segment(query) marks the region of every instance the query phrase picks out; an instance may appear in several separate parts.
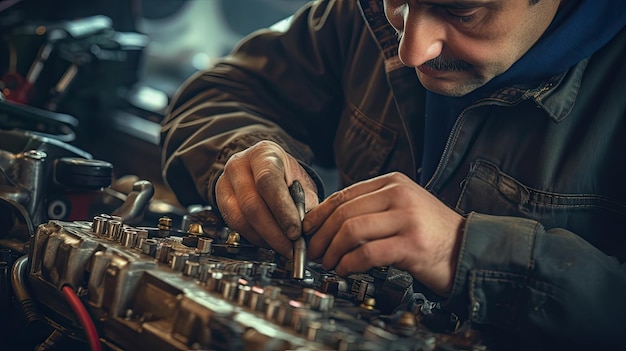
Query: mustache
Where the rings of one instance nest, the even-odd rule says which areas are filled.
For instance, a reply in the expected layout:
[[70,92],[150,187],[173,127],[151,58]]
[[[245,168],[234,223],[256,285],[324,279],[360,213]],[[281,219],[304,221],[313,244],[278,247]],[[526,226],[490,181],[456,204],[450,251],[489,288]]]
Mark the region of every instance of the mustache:
[[[472,65],[464,61],[460,60],[447,59],[441,56],[437,57],[428,61],[422,64],[432,69],[440,71],[465,71],[471,69]],[[396,31],[396,35],[398,43],[402,40],[404,33],[403,31]]]
[[472,65],[466,62],[461,60],[445,59],[441,55],[437,57],[428,61],[422,64],[432,69],[440,71],[465,71],[471,69]]

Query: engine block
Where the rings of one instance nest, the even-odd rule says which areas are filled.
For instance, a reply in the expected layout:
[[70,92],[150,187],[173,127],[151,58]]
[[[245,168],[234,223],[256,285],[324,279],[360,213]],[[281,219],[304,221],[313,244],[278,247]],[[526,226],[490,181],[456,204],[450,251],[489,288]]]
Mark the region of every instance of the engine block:
[[[80,330],[74,316],[59,296],[62,287],[69,286],[76,292],[94,320],[101,340],[112,350],[405,350],[484,350],[472,332],[435,332],[425,326],[415,309],[395,310],[391,307],[407,300],[413,293],[410,278],[400,272],[384,267],[342,278],[312,262],[307,263],[304,279],[291,279],[290,263],[273,251],[248,245],[234,232],[204,223],[190,223],[185,231],[171,228],[171,222],[164,218],[154,227],[135,227],[124,224],[119,217],[103,214],[90,221],[67,222],[52,220],[39,226],[31,242],[31,251],[28,258],[28,280],[34,297],[52,318]],[[451,325],[457,321],[445,320]]]

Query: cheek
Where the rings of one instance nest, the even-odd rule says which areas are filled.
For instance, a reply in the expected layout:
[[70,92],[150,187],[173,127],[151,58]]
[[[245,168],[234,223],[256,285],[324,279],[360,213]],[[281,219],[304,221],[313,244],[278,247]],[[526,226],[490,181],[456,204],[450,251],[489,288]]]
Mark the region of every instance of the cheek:
[[446,56],[452,57],[466,62],[470,64],[480,71],[488,71],[492,73],[501,73],[513,64],[519,57],[519,52],[511,40],[503,40],[504,36],[497,39],[485,39],[484,37],[476,38],[470,37],[461,33],[456,33],[449,36],[444,49]]

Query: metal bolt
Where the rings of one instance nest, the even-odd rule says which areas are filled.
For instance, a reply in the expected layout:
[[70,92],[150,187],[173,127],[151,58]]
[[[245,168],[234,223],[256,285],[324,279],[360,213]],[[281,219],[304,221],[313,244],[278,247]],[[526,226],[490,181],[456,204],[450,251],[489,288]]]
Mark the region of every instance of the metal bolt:
[[201,235],[204,233],[203,229],[202,224],[198,223],[193,223],[189,224],[187,231],[188,234],[193,235]]
[[375,306],[376,302],[375,298],[369,297],[365,299],[364,300],[360,306],[362,308],[369,310],[373,310]]

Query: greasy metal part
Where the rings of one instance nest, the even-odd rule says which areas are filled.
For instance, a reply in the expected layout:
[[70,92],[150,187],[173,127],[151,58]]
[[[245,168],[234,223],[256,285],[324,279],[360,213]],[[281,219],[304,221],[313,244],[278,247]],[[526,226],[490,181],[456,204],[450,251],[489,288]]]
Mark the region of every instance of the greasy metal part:
[[228,237],[225,243],[226,245],[226,252],[232,254],[236,254],[240,252],[240,242],[241,238],[239,233],[234,231],[231,231],[228,235]]
[[192,278],[197,276],[199,271],[200,264],[198,262],[190,261],[186,261],[183,270],[183,274],[186,276],[192,277]]
[[107,239],[117,240],[118,236],[120,235],[122,226],[122,222],[118,220],[114,219],[111,219],[107,221],[107,226],[105,235]]
[[[303,236],[299,236],[293,243],[293,255],[292,279],[304,279],[307,261],[307,247]],[[289,188],[289,192],[294,202],[298,212],[300,221],[301,222],[303,221],[305,214],[305,193],[301,183],[295,179]]]
[[227,274],[229,275],[224,275],[222,279],[219,284],[218,289],[224,299],[228,300],[233,301],[237,293],[238,281],[238,276],[231,274]]
[[246,306],[249,300],[251,295],[252,287],[251,287],[247,285],[241,285],[241,283],[238,287],[237,298],[237,304],[240,306]]
[[47,166],[47,153],[43,151],[31,149],[17,155],[14,163],[12,169],[8,170],[7,174],[14,174],[14,181],[19,185],[15,192],[11,193],[5,193],[3,196],[10,198],[23,205],[30,215],[34,223],[40,223],[43,216],[39,210],[46,188],[46,184],[48,173]]
[[322,328],[322,323],[318,321],[311,321],[307,323],[306,328],[306,335],[307,339],[313,341],[317,341],[317,337],[319,332]]
[[[56,168],[57,161],[70,157],[86,160],[93,158],[90,154],[49,135],[46,131],[49,127],[61,128],[69,132],[79,122],[72,116],[47,111],[23,104],[8,104],[0,98],[1,119],[9,118],[9,128],[0,128],[0,215],[0,226],[3,230],[0,234],[0,245],[25,254],[24,245],[36,231],[37,226],[51,219],[67,220],[77,212],[71,210],[76,193],[88,195],[90,191],[75,183],[66,184],[58,182]],[[38,133],[22,129],[29,126],[36,128]],[[31,120],[31,114],[43,123],[34,124],[35,119]],[[19,121],[25,116],[25,126]],[[13,118],[18,124],[11,123]],[[53,122],[49,126],[46,121]],[[67,135],[56,135],[62,137]]]
[[337,278],[337,276],[333,275],[326,274],[322,276],[321,280],[321,284],[320,288],[322,292],[329,293],[336,293],[339,289],[339,282]]
[[208,275],[207,279],[205,282],[205,286],[207,291],[213,292],[217,291],[217,289],[219,285],[224,273],[221,271],[210,271]]
[[137,237],[137,231],[136,231],[131,228],[125,228],[122,234],[122,238],[121,242],[125,247],[130,248],[134,247],[136,243]]
[[266,286],[264,289],[263,293],[266,298],[273,299],[277,299],[278,297],[281,293],[281,288],[278,286],[270,285],[272,286]]
[[301,333],[305,333],[307,323],[310,321],[318,320],[322,319],[322,315],[320,312],[309,309],[295,309],[292,313],[292,317],[291,326],[296,332]]
[[319,292],[320,291],[315,291],[312,298],[311,304],[313,308],[319,311],[325,312],[331,310],[334,305],[334,297],[331,295]]
[[376,300],[374,298],[370,297],[368,298],[367,298],[361,303],[360,307],[367,310],[373,310],[376,304]]
[[281,306],[282,302],[278,300],[272,299],[266,299],[264,303],[264,311],[265,319],[269,321],[273,321],[276,316],[278,312],[278,308]]
[[142,253],[149,256],[154,257],[156,256],[157,246],[158,242],[156,240],[152,239],[145,239],[143,243],[141,249]]
[[413,335],[416,331],[417,327],[417,321],[414,314],[408,311],[404,311],[394,326],[395,330],[401,335],[405,336],[409,336]]
[[189,254],[184,252],[176,252],[172,255],[171,264],[171,269],[175,271],[182,271],[185,266],[186,262],[189,261]]
[[314,298],[316,290],[312,288],[303,288],[300,300],[303,302],[311,304]]
[[305,273],[307,261],[307,249],[305,240],[302,236],[294,241],[293,250],[293,267],[292,278],[295,279],[300,279],[300,280],[305,278]]
[[168,243],[161,243],[159,247],[160,248],[158,256],[158,260],[163,263],[168,264],[170,260],[170,256],[172,247],[172,245]]
[[[290,279],[286,268],[275,262],[230,254],[222,256],[206,252],[212,243],[196,241],[205,248],[184,246],[181,236],[161,237],[158,228],[148,229],[122,225],[121,235],[115,236],[117,218],[101,215],[95,217],[92,223],[51,221],[39,227],[32,240],[32,254],[29,258],[28,285],[36,302],[70,319],[65,302],[59,298],[59,288],[66,284],[84,288],[81,297],[93,315],[102,339],[111,349],[132,351],[146,349],[189,350],[193,349],[230,350],[369,350],[432,351],[438,349],[456,351],[471,349],[466,342],[461,348],[424,329],[412,313],[386,315],[375,309],[377,289],[383,282],[368,278],[366,274],[358,274],[343,278],[323,270],[313,262],[306,269],[312,281]],[[138,241],[145,234],[141,243],[131,243],[131,235],[136,232]],[[233,233],[231,245],[237,245],[238,239]]]
[[211,253],[213,240],[212,238],[208,238],[200,237],[199,239],[198,237],[198,242],[196,251],[201,254],[209,254]]
[[172,228],[172,219],[166,216],[162,216],[164,217],[159,218],[158,224],[159,236],[162,237],[168,237]]
[[137,237],[135,245],[135,248],[141,249],[142,246],[145,240],[148,239],[148,231],[143,229],[137,228]]
[[249,297],[247,306],[253,311],[262,311],[263,307],[264,296],[264,292],[263,288],[256,286],[255,286],[251,288],[251,292]]
[[187,233],[193,235],[201,235],[204,233],[203,228],[201,223],[190,223],[187,230]]
[[370,285],[370,282],[365,280],[361,280],[358,285],[357,301],[364,301],[367,296],[367,292]]
[[281,338],[277,338],[263,334],[254,329],[248,329],[243,335],[244,343],[249,346],[249,350],[293,350],[293,345],[289,341]]
[[226,241],[226,245],[237,246],[241,245],[240,244],[240,234],[237,232],[233,231],[228,234],[228,237]]
[[[132,191],[127,195],[123,205],[114,211],[113,215],[119,216],[124,222],[131,224],[136,224],[140,222],[155,192],[153,184],[146,180],[138,180],[133,184]],[[170,221],[170,228],[171,226],[171,219]]]
[[104,235],[106,230],[107,224],[108,219],[102,216],[95,216],[93,222],[92,226],[93,232],[97,235]]

